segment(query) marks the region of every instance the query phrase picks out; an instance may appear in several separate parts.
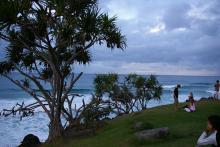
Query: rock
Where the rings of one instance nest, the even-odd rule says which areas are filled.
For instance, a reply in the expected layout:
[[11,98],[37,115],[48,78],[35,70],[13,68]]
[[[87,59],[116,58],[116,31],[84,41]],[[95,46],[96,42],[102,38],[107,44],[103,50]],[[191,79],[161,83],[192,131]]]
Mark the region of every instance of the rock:
[[135,132],[144,130],[153,129],[154,128],[152,124],[148,123],[139,122],[135,122],[133,126],[134,127],[132,127]]
[[203,97],[198,101],[215,101],[216,99],[212,97],[208,97],[208,98]]
[[27,134],[29,135],[26,135],[21,143],[18,147],[36,147],[40,146],[41,143],[38,137],[32,134]]
[[156,139],[163,138],[169,135],[169,128],[165,127],[166,128],[159,128],[147,130],[136,132],[135,135],[137,139],[142,140]]
[[140,131],[143,127],[143,122],[137,122],[133,125],[133,129],[136,131]]
[[76,138],[80,138],[87,137],[93,134],[94,134],[94,130],[92,129],[77,130],[73,128],[74,129],[69,129],[65,131],[64,136],[67,138],[72,138],[70,139]]

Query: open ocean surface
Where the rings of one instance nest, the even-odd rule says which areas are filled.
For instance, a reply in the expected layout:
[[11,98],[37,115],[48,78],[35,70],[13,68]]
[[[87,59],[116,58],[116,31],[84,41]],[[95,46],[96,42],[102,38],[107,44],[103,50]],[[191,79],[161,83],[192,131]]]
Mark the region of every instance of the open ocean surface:
[[[220,80],[220,76],[205,77],[203,76],[157,76],[158,80],[162,84],[164,89],[163,94],[160,101],[150,101],[148,107],[152,107],[160,105],[170,104],[173,103],[172,92],[176,84],[180,84],[183,86],[180,90],[180,96],[179,100],[182,102],[186,100],[188,97],[189,92],[193,92],[194,96],[196,100],[200,99],[202,97],[208,97],[213,95],[214,91],[214,84],[216,80]],[[11,117],[0,117],[0,147],[13,147],[19,144],[22,140],[24,136],[31,133],[36,135],[43,141],[47,138],[48,132],[48,119],[45,114],[40,110],[38,110],[33,117],[24,118],[21,122],[19,116]],[[0,111],[5,108],[10,108],[16,104],[17,102],[21,102],[25,101],[25,105],[26,104],[33,102],[33,99],[19,88],[15,86],[6,79],[0,76]],[[93,80],[96,75],[90,74],[84,74],[78,82],[73,91],[75,93],[84,94],[83,98],[88,102],[93,92]],[[82,98],[78,98],[73,101],[80,106]],[[120,75],[121,80],[125,75]]]

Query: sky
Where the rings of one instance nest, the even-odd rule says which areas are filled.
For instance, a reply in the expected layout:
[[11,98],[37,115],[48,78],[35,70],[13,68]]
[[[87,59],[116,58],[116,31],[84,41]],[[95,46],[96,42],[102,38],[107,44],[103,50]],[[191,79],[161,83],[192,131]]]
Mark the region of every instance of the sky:
[[93,61],[88,65],[84,67],[78,67],[77,70],[86,72],[87,73],[116,73],[125,74],[129,73],[146,74],[169,75],[190,75],[209,76],[220,75],[220,0],[99,0],[99,6],[103,12],[107,12],[111,16],[117,16],[118,18],[117,23],[123,33],[127,38],[127,48],[123,51],[116,49],[112,51],[104,46],[95,46],[91,48]]
[[[209,76],[220,75],[220,0],[99,0],[99,6],[102,12],[106,12],[111,16],[117,16],[117,24],[127,39],[127,47],[124,51],[117,49],[111,50],[103,46],[96,45],[91,48],[92,58],[92,62],[85,66],[77,66],[74,71],[78,72],[82,71],[85,73],[114,73],[125,74],[129,73],[165,75],[190,75]],[[0,56],[2,56],[1,51]]]

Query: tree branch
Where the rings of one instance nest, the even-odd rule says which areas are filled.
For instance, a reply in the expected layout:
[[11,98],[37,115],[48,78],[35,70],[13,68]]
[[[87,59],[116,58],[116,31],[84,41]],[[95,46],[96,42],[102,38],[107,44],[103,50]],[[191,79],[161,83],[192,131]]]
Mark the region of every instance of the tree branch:
[[50,103],[51,101],[53,104],[53,101],[50,97],[50,96],[43,87],[40,83],[40,82],[36,80],[34,76],[32,77],[29,75],[25,73],[17,67],[18,66],[14,64],[15,69],[21,74],[26,77],[28,78],[35,83],[35,84],[39,89],[44,96],[44,97],[48,102],[50,108],[51,110],[52,106]]
[[72,89],[74,85],[79,79],[82,75],[83,73],[82,71],[74,80],[74,75],[72,75],[72,77],[69,87],[65,90],[67,91],[63,94],[62,99],[63,103],[65,100],[68,96],[67,96]]
[[41,101],[36,95],[34,91],[29,89],[26,87],[25,88],[22,84],[21,85],[19,81],[16,81],[7,75],[5,74],[1,74],[8,79],[13,83],[24,90],[26,92],[31,96],[35,98],[35,99],[41,106],[47,114],[50,119],[51,117],[51,115],[49,111]]
[[[20,116],[21,114],[21,118],[19,119],[22,119],[22,117],[27,117],[31,115],[31,116],[34,115],[34,110],[39,107],[41,107],[38,102],[35,102],[26,106],[25,107],[24,102],[22,102],[22,104],[17,103],[14,107],[11,108],[13,109],[8,110],[10,109],[4,109],[0,112],[2,115],[2,116],[6,117],[10,115],[11,115],[15,116],[17,113],[17,111]],[[49,104],[45,103],[43,103],[47,101],[42,101],[42,104],[46,106],[47,105]]]

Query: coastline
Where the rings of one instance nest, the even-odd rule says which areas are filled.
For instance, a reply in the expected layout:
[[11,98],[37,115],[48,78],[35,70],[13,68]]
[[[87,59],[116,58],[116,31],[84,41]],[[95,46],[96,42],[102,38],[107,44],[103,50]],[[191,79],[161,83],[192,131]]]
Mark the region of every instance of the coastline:
[[[15,146],[19,144],[22,140],[24,136],[31,133],[39,137],[40,141],[43,142],[46,140],[48,133],[48,125],[49,121],[46,115],[43,111],[39,110],[40,111],[36,112],[34,116],[25,118],[21,121],[19,116],[11,117],[0,117],[0,125],[3,126],[7,123],[7,127],[5,127],[2,129],[0,135],[3,137],[0,139],[0,143],[5,146]],[[153,106],[149,107],[146,111],[150,111],[154,109],[158,109],[162,107],[172,107],[172,103],[166,104],[160,104],[158,101],[157,103],[158,105]],[[204,100],[201,101],[210,101],[210,99],[206,98],[200,98]],[[5,139],[5,138],[10,136],[10,138],[7,143]],[[19,133],[14,134],[13,132],[15,131]],[[180,105],[184,104],[184,102],[181,102]],[[200,102],[200,101],[201,100],[197,101]],[[38,125],[41,124],[40,126]],[[11,129],[13,130],[8,130]],[[2,143],[4,142],[5,144]]]
[[[188,113],[183,110],[174,111],[172,104],[151,108],[143,111],[122,116],[112,120],[108,121],[106,126],[97,131],[94,135],[79,139],[58,139],[52,143],[47,143],[42,146],[47,147],[54,146],[52,147],[68,146],[72,146],[79,147],[83,146],[96,147],[108,147],[117,146],[136,147],[143,146],[154,147],[175,146],[184,147],[195,146],[198,138],[204,129],[208,116],[220,113],[220,101],[206,100],[202,100],[197,103],[198,108],[196,112],[192,113]],[[164,127],[169,127],[170,133],[168,137],[164,139],[160,139],[145,141],[141,141],[134,138],[134,131],[131,127],[137,122],[141,122],[145,123],[150,124],[157,128]],[[181,106],[185,105],[185,103],[180,103]]]

